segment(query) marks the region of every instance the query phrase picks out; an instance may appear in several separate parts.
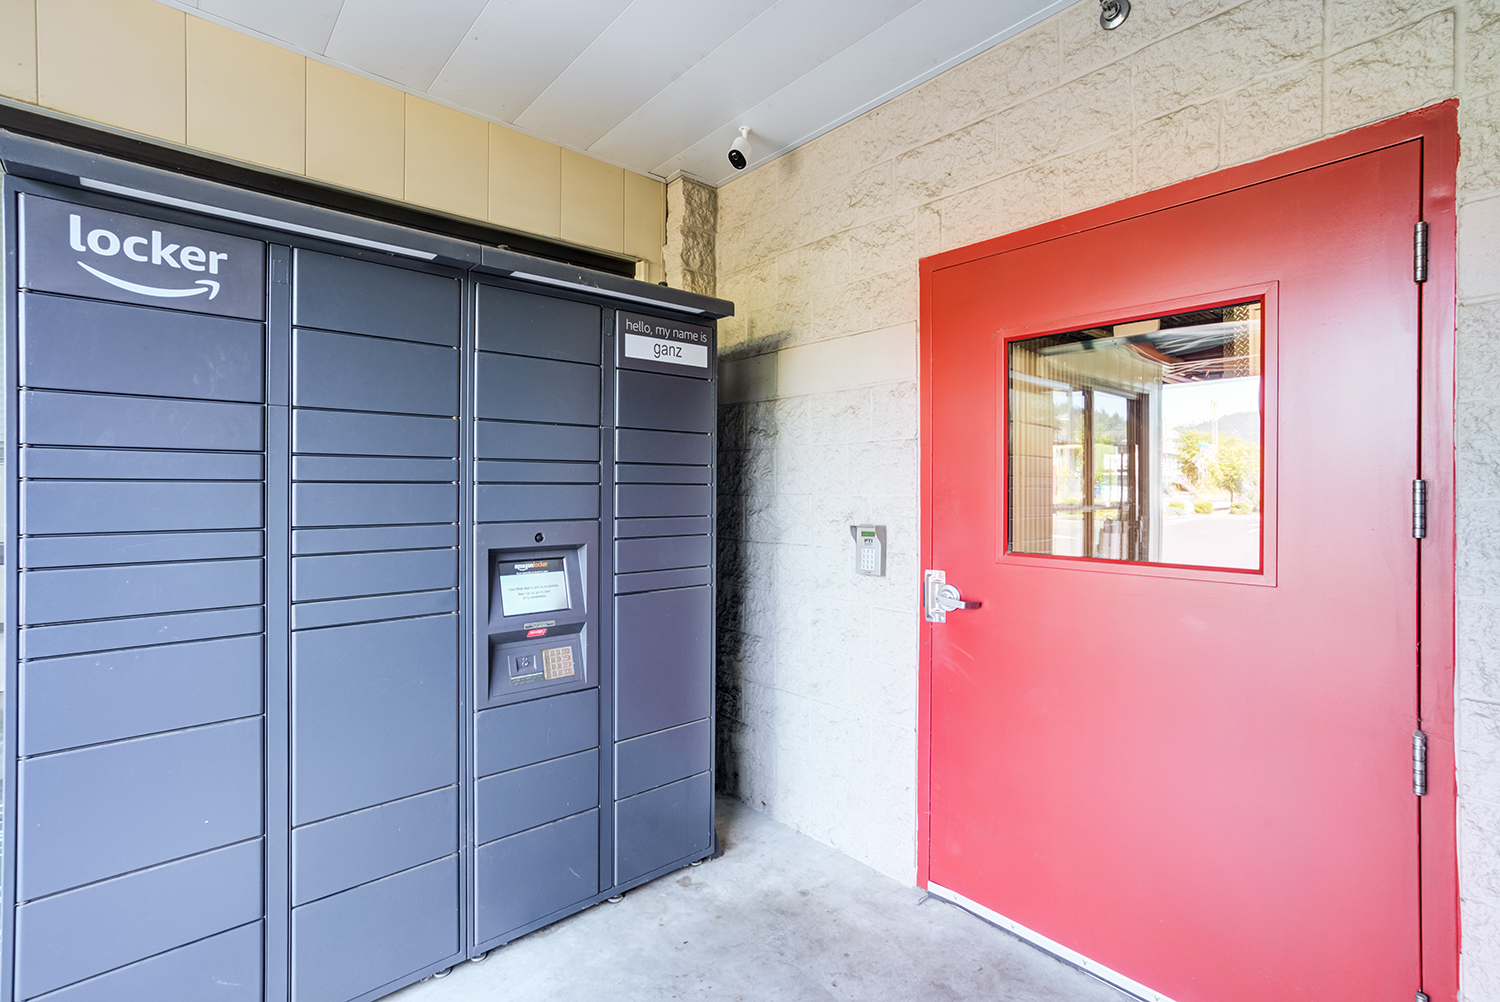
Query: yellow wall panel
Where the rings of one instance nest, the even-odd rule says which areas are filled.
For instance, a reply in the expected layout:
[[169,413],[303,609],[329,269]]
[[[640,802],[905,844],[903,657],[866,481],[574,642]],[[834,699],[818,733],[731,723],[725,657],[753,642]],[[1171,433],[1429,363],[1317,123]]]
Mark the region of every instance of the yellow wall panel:
[[185,70],[185,14],[152,0],[36,0],[38,102],[46,107],[126,130],[179,143],[185,143],[186,99]]
[[28,101],[94,122],[372,194],[643,259],[647,278],[660,278],[665,230],[665,188],[659,182],[310,59],[151,0],[0,0],[0,96]]
[[559,237],[561,232],[561,149],[554,145],[492,123],[489,128],[490,142],[488,202],[488,219],[497,224],[551,237]]
[[565,149],[561,153],[562,160],[561,185],[561,237],[569,241],[618,252],[624,251],[624,210],[625,170]]
[[187,143],[192,146],[249,162],[300,174],[305,168],[306,59],[300,55],[202,19],[190,16],[187,21]]
[[0,0],[0,95],[28,102],[35,103],[37,98],[36,63],[35,0]]
[[488,183],[489,127],[483,120],[410,95],[406,95],[405,196],[407,201],[478,219],[486,218],[488,206]]
[[306,171],[307,175],[357,190],[397,199],[404,198],[405,95],[400,91],[313,60],[306,60]]
[[652,268],[647,280],[654,281],[662,278],[663,246],[665,242],[665,184],[653,178],[627,171],[624,176],[624,252],[650,263]]

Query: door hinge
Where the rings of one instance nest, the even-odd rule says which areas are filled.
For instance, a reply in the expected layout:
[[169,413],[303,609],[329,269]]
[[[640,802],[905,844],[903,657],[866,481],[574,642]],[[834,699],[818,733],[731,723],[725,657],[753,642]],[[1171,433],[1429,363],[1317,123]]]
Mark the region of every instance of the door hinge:
[[1423,479],[1417,479],[1412,482],[1412,534],[1415,539],[1424,539],[1427,534],[1427,482]]
[[1415,1002],[1430,1002],[1430,997],[1425,992],[1418,990],[1415,995]]
[[1429,224],[1423,220],[1415,224],[1414,231],[1414,281],[1418,283],[1426,282],[1428,275],[1428,240]]
[[1425,796],[1427,792],[1427,735],[1419,729],[1413,733],[1412,746],[1413,789],[1415,796]]

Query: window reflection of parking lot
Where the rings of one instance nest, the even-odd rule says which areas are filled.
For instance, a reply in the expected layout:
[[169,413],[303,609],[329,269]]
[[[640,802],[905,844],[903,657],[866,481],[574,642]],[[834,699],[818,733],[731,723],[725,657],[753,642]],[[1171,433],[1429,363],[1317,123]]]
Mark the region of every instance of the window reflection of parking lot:
[[1166,520],[1163,525],[1161,559],[1163,563],[1232,567],[1253,567],[1259,564],[1260,534],[1260,515],[1230,515],[1226,509],[1205,515],[1190,513]]

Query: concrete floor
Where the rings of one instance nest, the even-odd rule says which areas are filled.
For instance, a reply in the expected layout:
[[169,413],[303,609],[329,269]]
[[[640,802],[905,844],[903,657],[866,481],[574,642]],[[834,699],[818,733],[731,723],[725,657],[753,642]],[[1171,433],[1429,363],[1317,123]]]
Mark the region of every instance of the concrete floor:
[[719,798],[719,833],[726,852],[721,859],[671,873],[628,893],[621,904],[601,904],[498,949],[482,964],[462,963],[447,978],[427,980],[387,997],[387,1002],[543,1002],[547,1000],[626,1002],[690,998],[759,1002],[855,1000],[1012,1000],[1030,1002],[1124,1002],[1128,997],[960,909],[889,878],[728,798]]

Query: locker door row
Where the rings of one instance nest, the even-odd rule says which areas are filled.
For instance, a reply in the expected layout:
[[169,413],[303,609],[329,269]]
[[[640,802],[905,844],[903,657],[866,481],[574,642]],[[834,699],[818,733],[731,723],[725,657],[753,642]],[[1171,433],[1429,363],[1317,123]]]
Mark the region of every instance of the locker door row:
[[602,309],[598,305],[544,296],[483,282],[477,288],[475,328],[475,685],[473,693],[474,857],[473,911],[475,948],[481,952],[545,923],[609,888],[613,882],[601,859],[601,830],[609,808],[602,796],[600,664],[602,656],[598,591],[601,496]]
[[[5,825],[4,993],[17,1002],[180,998],[365,1002],[712,851],[713,328],[620,312],[585,296],[445,267],[292,242],[277,233],[7,181],[20,255],[10,276],[8,491],[14,711],[4,740],[15,791]],[[635,337],[693,348],[693,364],[646,362],[625,352],[627,319]],[[129,248],[176,252],[172,266]]]
[[[235,987],[217,997],[249,1000],[261,997],[263,926],[265,573],[265,296],[229,294],[188,312],[101,282],[74,263],[104,266],[113,255],[77,253],[77,246],[117,250],[131,238],[225,255],[243,286],[264,288],[266,245],[259,241],[27,195],[21,199],[21,268],[10,330],[7,472],[14,630],[9,631],[20,713],[9,717],[5,744],[15,769],[5,827],[11,996],[86,1001],[210,994],[216,978]],[[68,268],[51,267],[53,257],[69,251]]]
[[296,1002],[341,1002],[395,985],[406,975],[462,955],[460,887],[458,578],[461,279],[298,249],[292,260],[291,441],[291,986]]

